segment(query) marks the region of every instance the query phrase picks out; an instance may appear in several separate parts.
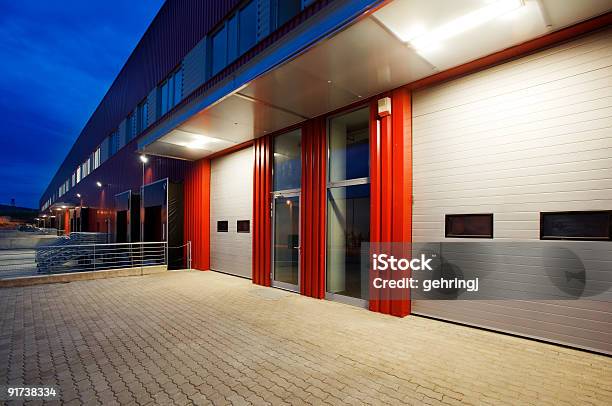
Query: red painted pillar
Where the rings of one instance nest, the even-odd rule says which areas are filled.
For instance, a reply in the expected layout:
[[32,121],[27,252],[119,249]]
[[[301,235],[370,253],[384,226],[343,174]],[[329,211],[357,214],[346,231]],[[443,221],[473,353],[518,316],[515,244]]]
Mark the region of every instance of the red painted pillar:
[[210,270],[210,160],[206,159],[202,159],[194,163],[187,173],[185,178],[184,187],[184,236],[185,242],[191,241],[192,269],[205,270]]
[[326,210],[326,120],[318,118],[307,122],[302,129],[302,178],[300,244],[301,248],[300,263],[300,291],[303,295],[322,299],[325,295],[325,286]]
[[268,136],[258,138],[254,142],[254,152],[253,203],[252,279],[253,283],[265,286],[271,286],[271,281],[270,277],[271,269],[271,218],[272,164],[271,158],[272,156],[272,138]]
[[64,213],[64,231],[65,235],[71,234],[70,233],[70,214],[69,210],[65,210]]
[[[412,242],[412,151],[411,96],[409,90],[399,89],[391,92],[391,112],[378,115],[377,101],[372,102],[371,109],[370,151],[371,201],[370,240],[374,243],[379,242],[408,243]],[[410,299],[408,291],[403,291],[401,296],[397,296],[395,291],[392,299],[390,290],[380,290],[373,293],[369,305],[370,310],[402,317],[410,314]]]

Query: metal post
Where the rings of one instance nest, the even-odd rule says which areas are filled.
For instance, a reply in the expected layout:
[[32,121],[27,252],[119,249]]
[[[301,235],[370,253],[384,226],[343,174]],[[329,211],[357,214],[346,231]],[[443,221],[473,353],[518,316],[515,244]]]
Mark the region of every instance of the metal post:
[[188,259],[188,269],[191,270],[192,266],[192,261],[191,248],[192,246],[191,241],[188,241],[188,246],[187,244],[188,252],[187,251]]
[[96,245],[94,242],[93,247],[93,269],[95,272],[96,266]]
[[145,175],[145,164],[144,160],[141,160],[142,166],[142,184],[141,188],[140,209],[140,217],[139,215],[140,223],[140,243],[141,259],[140,257],[141,265],[141,276],[143,275],[144,257],[143,247],[144,239],[144,197]]

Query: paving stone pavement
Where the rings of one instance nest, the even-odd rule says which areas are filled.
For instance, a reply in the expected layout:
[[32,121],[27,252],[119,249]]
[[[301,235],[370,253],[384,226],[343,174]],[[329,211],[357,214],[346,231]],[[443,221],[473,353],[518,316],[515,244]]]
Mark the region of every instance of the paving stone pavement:
[[16,288],[0,289],[0,384],[51,384],[60,386],[62,404],[113,404],[316,405],[357,404],[508,405],[612,405],[612,358],[418,317],[400,319],[333,302],[312,299],[279,290],[254,286],[250,281],[213,272],[169,272],[164,274]]

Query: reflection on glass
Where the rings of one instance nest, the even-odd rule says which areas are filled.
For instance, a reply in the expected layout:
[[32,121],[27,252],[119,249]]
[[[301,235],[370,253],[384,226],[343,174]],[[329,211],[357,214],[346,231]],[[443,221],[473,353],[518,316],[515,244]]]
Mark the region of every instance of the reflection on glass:
[[299,249],[299,196],[291,197],[277,197],[274,201],[274,238],[273,242],[274,256],[274,281],[295,285],[298,285]]
[[328,220],[327,282],[326,286],[328,292],[339,294],[352,297],[366,299],[368,283],[363,282],[368,278],[367,274],[362,276],[361,257],[361,246],[363,242],[369,241],[370,219],[370,184],[330,188],[328,194],[328,206],[327,210]]
[[329,181],[334,182],[351,179],[369,177],[369,108],[364,108],[344,115],[332,118],[329,122],[330,140],[329,175]]
[[301,131],[299,129],[288,133],[280,135],[274,138],[273,179],[273,191],[293,189],[297,189],[301,187]]

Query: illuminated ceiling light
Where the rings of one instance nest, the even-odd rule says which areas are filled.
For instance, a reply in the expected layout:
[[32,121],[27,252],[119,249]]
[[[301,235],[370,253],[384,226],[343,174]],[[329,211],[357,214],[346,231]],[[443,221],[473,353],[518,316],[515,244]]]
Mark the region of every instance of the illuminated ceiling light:
[[103,186],[101,182],[99,181],[97,181],[96,184],[97,187],[100,188]]
[[66,209],[68,207],[64,205],[61,206],[62,209]]
[[145,155],[140,155],[140,161],[144,164],[146,164],[148,161],[149,160],[147,156]]
[[41,218],[45,218],[48,216],[45,214],[41,216],[43,217]]
[[63,209],[59,208],[54,209],[57,211],[61,211]]
[[407,35],[400,37],[404,42],[408,42],[416,51],[424,51],[436,49],[447,39],[479,26],[498,17],[515,10],[524,5],[523,0],[497,0],[479,9],[464,15],[453,20],[434,29],[412,38]]
[[205,149],[205,147],[207,144],[208,143],[204,140],[197,140],[187,143],[185,143],[184,146],[191,149]]

